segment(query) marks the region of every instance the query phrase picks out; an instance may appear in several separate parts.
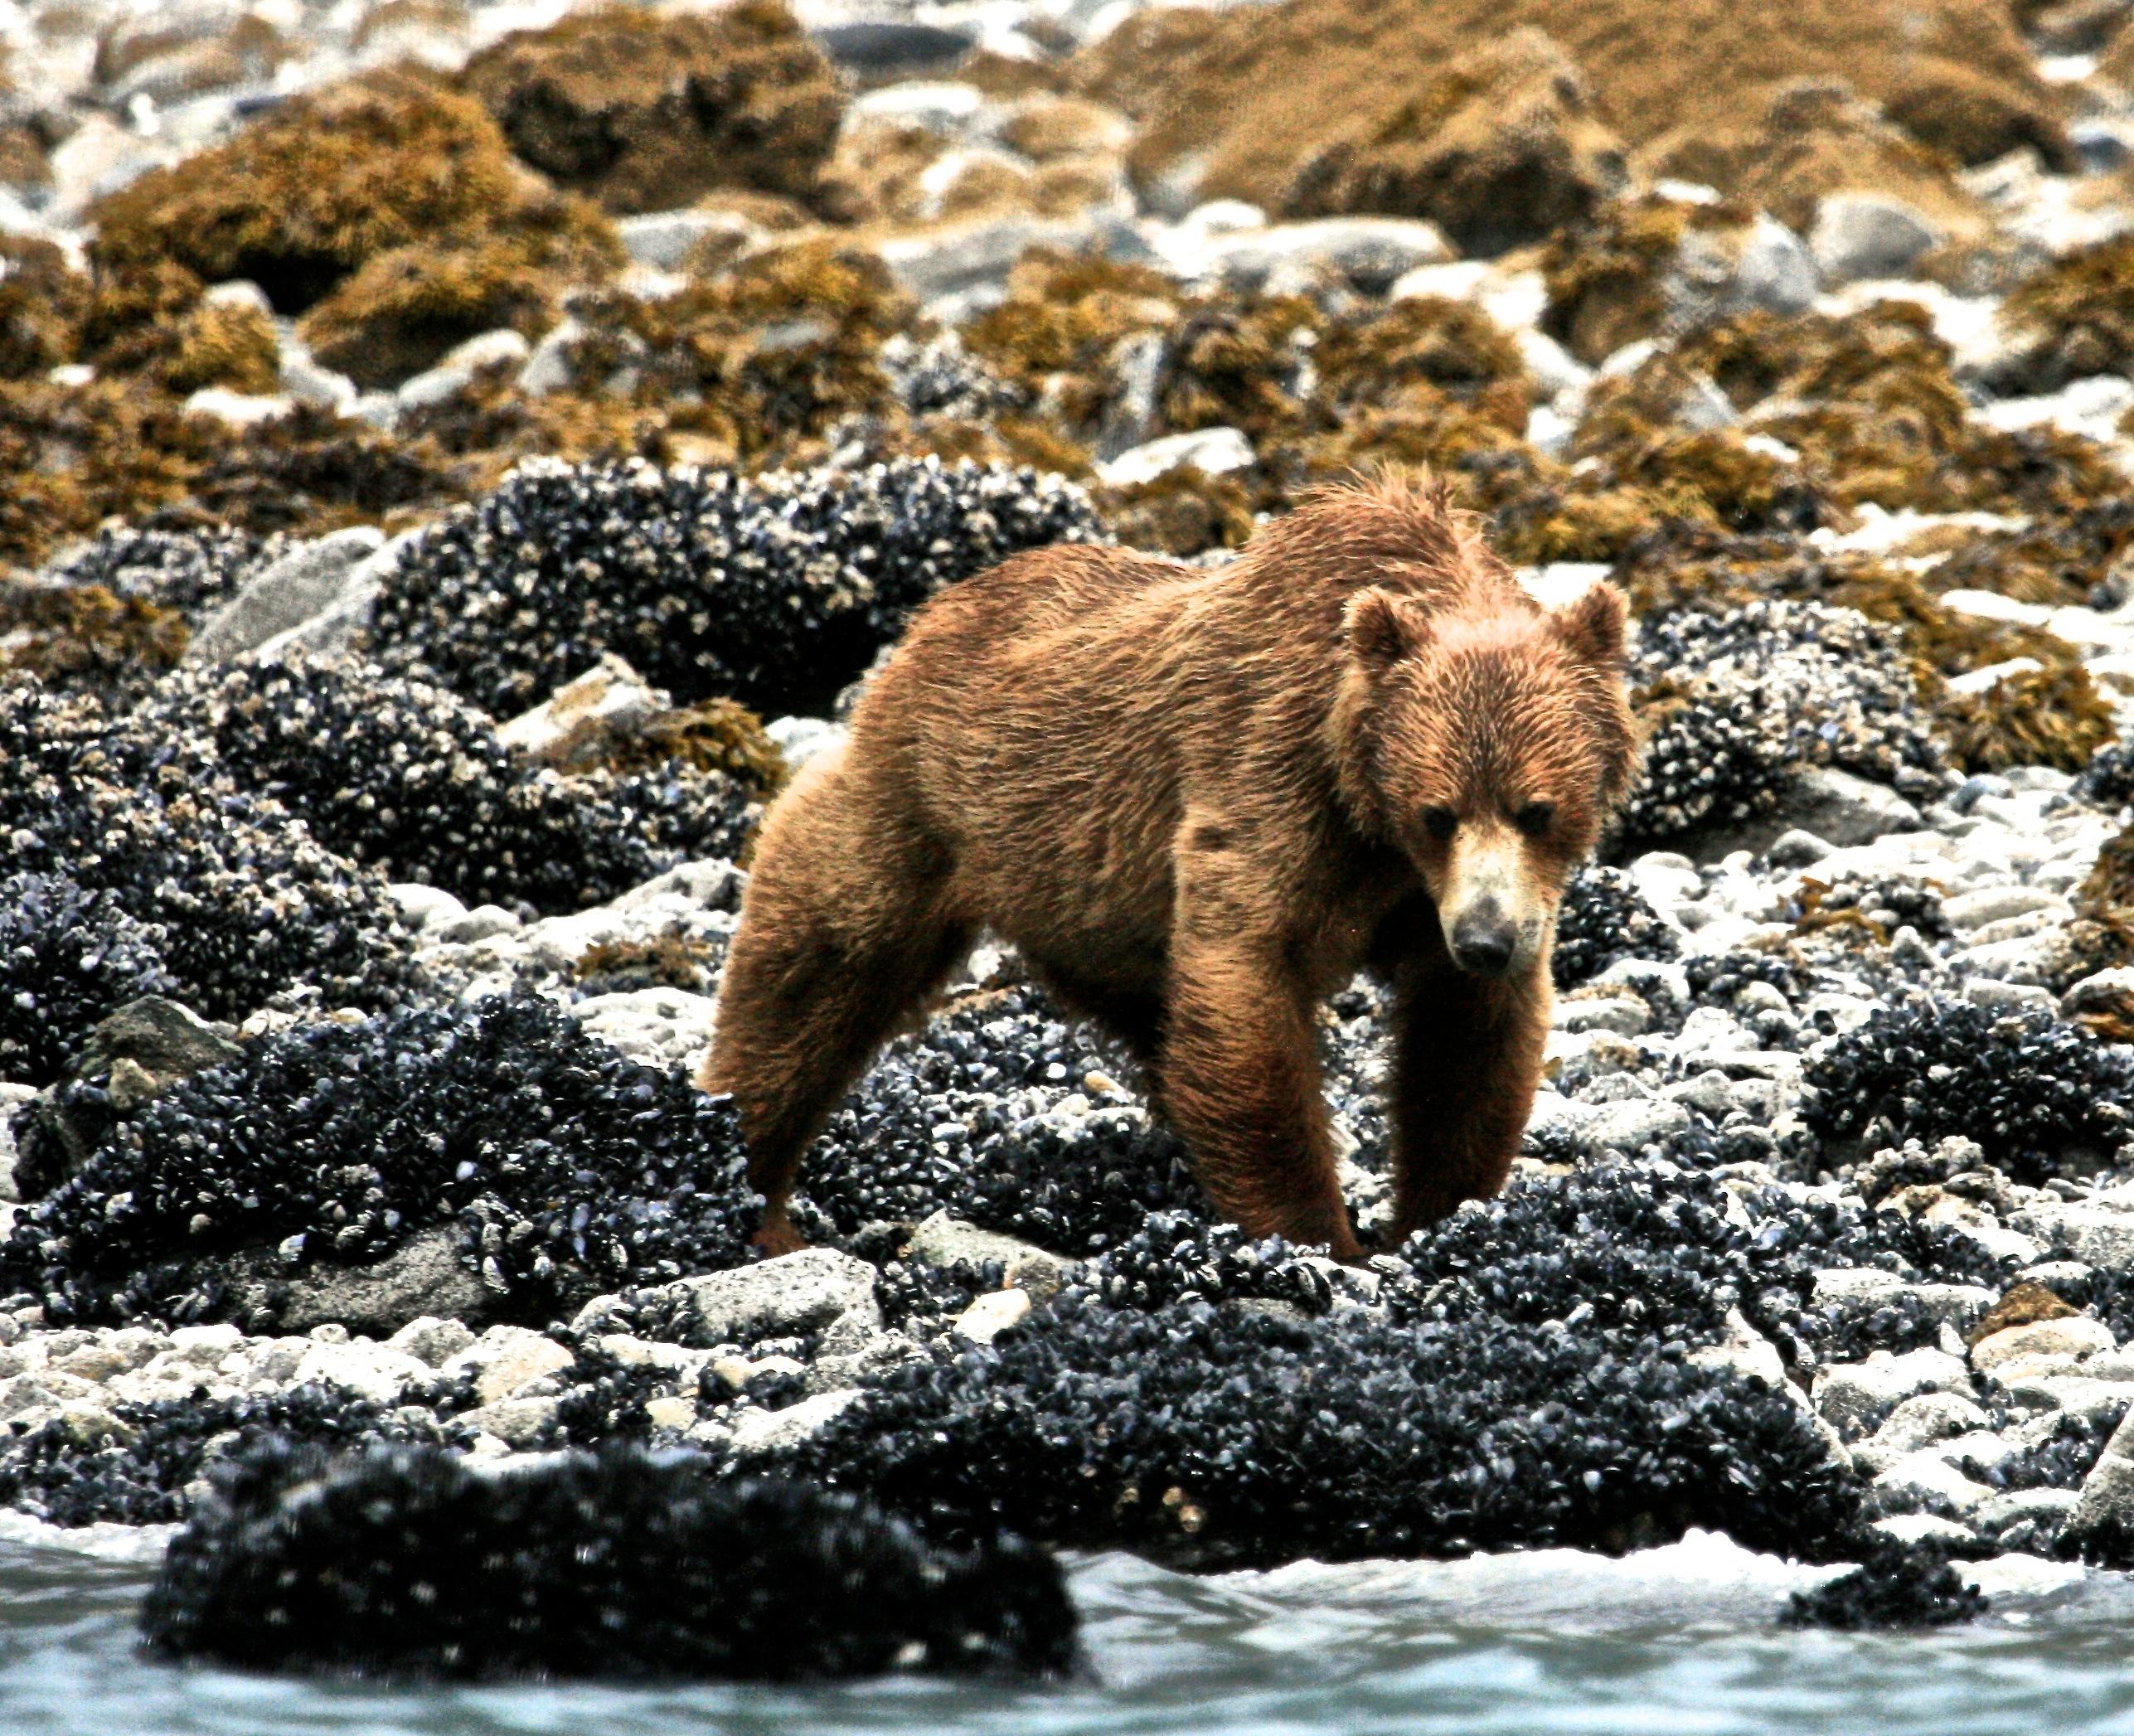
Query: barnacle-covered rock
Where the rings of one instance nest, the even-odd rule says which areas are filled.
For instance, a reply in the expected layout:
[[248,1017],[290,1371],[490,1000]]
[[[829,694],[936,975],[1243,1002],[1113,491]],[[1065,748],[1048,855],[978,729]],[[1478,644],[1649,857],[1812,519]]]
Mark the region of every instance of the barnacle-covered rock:
[[87,895],[107,894],[126,918],[160,932],[162,962],[178,998],[206,1017],[242,1019],[277,993],[300,986],[336,1006],[383,1005],[404,993],[410,975],[405,935],[381,877],[327,851],[278,802],[241,791],[220,770],[211,747],[194,739],[162,739],[113,721],[91,700],[61,699],[32,681],[0,686],[0,827],[22,871],[69,876]]
[[1854,1535],[1860,1495],[1797,1400],[1730,1371],[1691,1363],[1689,1347],[1719,1338],[1730,1306],[1797,1343],[1799,1327],[1825,1332],[1803,1307],[1816,1263],[1865,1259],[1913,1268],[1859,1217],[1804,1213],[1744,1229],[1717,1182],[1665,1166],[1621,1166],[1527,1185],[1421,1234],[1374,1271],[1379,1307],[1300,1315],[1311,1303],[1263,1267],[1289,1257],[1273,1245],[1211,1249],[1181,1234],[1166,1273],[1160,1220],[993,1344],[870,1377],[862,1402],[786,1460],[785,1467],[866,1489],[889,1505],[949,1528],[1006,1521],[1043,1541],[1134,1548],[1201,1565],[1569,1544],[1619,1549],[1708,1524],[1752,1544],[1828,1559]]
[[1986,1612],[1988,1601],[1951,1565],[1946,1545],[1884,1539],[1872,1546],[1860,1566],[1806,1593],[1794,1593],[1782,1622],[1791,1627],[1826,1627],[1842,1630],[1926,1627],[1975,1619]]
[[877,1675],[895,1671],[1037,1676],[1066,1673],[1077,1661],[1076,1615],[1057,1564],[1016,1538],[995,1534],[964,1549],[930,1547],[911,1527],[856,1496],[791,1482],[715,1480],[705,1458],[619,1448],[487,1474],[454,1454],[417,1447],[377,1449],[348,1457],[277,1443],[217,1472],[211,1492],[173,1544],[142,1612],[149,1646],[160,1655],[270,1670],[477,1680],[567,1678],[797,1680]]
[[2123,1139],[2134,1104],[2134,1065],[2123,1052],[2047,1015],[2004,1016],[1972,1004],[1943,1001],[1913,1010],[1884,1010],[1811,1055],[1803,1077],[1809,1091],[1803,1113],[1811,1126],[1826,1139],[1855,1139],[1886,1121],[1893,1137],[1929,1142],[1953,1134],[1976,1142],[1989,1159],[2022,1181],[2036,1181],[2056,1173],[2061,1159],[2074,1147],[2112,1150]]
[[192,529],[167,530],[121,526],[102,527],[92,540],[65,553],[40,575],[49,583],[68,587],[100,586],[116,596],[177,611],[196,628],[272,556],[273,550],[259,538],[227,526],[208,525]]
[[1552,958],[1554,982],[1559,990],[1576,987],[1621,958],[1672,959],[1681,946],[1676,930],[1662,920],[1637,889],[1632,877],[1618,869],[1584,866],[1572,875],[1558,914]]
[[130,720],[136,730],[197,736],[211,743],[223,771],[241,788],[274,798],[302,818],[325,846],[394,879],[441,886],[470,903],[528,904],[551,914],[610,899],[686,860],[736,855],[751,827],[749,788],[688,759],[660,759],[647,749],[640,772],[568,778],[517,763],[485,716],[449,691],[366,667],[294,658],[177,676],[162,683]]
[[372,654],[390,671],[422,670],[493,715],[512,716],[613,651],[684,704],[723,693],[769,715],[822,710],[929,594],[1021,550],[1063,540],[1100,540],[1104,533],[1079,488],[1026,472],[904,459],[851,473],[774,474],[754,478],[638,465],[580,467],[530,462],[483,502],[449,516],[413,542],[387,583],[371,628]]
[[350,1026],[325,1022],[253,1040],[235,1063],[196,1074],[119,1124],[85,1166],[22,1214],[0,1251],[0,1271],[11,1287],[36,1292],[53,1320],[275,1320],[293,1280],[374,1263],[427,1227],[448,1227],[497,1315],[540,1323],[597,1291],[742,1264],[756,1201],[742,1182],[740,1147],[730,1105],[622,1057],[544,1001],[517,999],[450,1010],[407,1010]]
[[158,929],[131,918],[110,891],[87,892],[64,873],[19,873],[0,878],[0,1079],[39,1086],[65,1076],[87,1035],[106,1015],[140,995],[167,993],[175,986],[162,961],[167,937]]
[[1739,822],[1773,807],[1786,774],[1803,765],[1831,765],[1889,782],[1939,767],[1941,749],[1918,701],[1913,672],[1892,632],[1857,614],[1816,604],[1758,603],[1726,614],[1686,612],[1644,623],[1635,659],[1636,705],[1649,730],[1641,775],[1624,811],[1624,830],[1634,837],[1660,839],[1706,822]]

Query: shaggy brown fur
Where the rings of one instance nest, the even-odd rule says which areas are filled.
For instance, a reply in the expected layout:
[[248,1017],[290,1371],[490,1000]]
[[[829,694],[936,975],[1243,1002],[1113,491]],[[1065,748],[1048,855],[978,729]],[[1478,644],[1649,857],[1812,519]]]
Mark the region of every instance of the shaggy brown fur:
[[1621,674],[1624,600],[1605,585],[1552,616],[1531,600],[1438,490],[1385,482],[1331,491],[1262,531],[1233,565],[1203,571],[1099,547],[1062,546],[1024,555],[935,597],[864,696],[843,752],[812,762],[767,817],[727,967],[706,1089],[735,1094],[767,1212],[763,1245],[798,1246],[785,1205],[805,1146],[875,1050],[989,929],[1014,943],[1050,988],[1129,1045],[1216,1211],[1249,1231],[1361,1254],[1339,1191],[1313,1038],[1317,1005],[1361,967],[1380,972],[1397,998],[1396,1053],[1387,1083],[1397,1137],[1395,1236],[1502,1185],[1530,1109],[1550,1017],[1550,938],[1561,888],[1626,783],[1634,749]]

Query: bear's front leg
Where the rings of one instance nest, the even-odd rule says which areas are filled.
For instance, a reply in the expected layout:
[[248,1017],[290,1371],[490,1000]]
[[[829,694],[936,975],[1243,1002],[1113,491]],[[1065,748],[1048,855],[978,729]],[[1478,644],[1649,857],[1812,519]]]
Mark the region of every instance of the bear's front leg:
[[1394,1142],[1395,1217],[1388,1247],[1397,1248],[1414,1230],[1446,1215],[1466,1200],[1491,1198],[1501,1190],[1520,1142],[1538,1087],[1553,998],[1546,950],[1535,967],[1516,977],[1488,981],[1458,971],[1443,958],[1417,962],[1396,975],[1394,1056],[1388,1085]]
[[1234,1222],[1254,1238],[1279,1234],[1296,1244],[1326,1244],[1338,1259],[1363,1258],[1339,1187],[1316,1055],[1309,998],[1281,969],[1279,948],[1236,940],[1198,941],[1186,937],[1175,943],[1160,1075],[1165,1117],[1187,1143],[1197,1179],[1219,1217]]

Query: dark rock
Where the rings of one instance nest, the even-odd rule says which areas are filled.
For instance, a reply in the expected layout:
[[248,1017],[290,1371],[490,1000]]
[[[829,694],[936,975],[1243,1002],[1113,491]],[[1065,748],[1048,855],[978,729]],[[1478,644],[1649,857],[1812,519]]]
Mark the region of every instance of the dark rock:
[[1976,1619],[1988,1612],[1988,1600],[1963,1581],[1949,1562],[1946,1547],[1929,1542],[1906,1544],[1890,1540],[1875,1545],[1858,1569],[1808,1593],[1795,1593],[1782,1622],[1791,1627],[1821,1626],[1842,1629],[1924,1627]]
[[483,1475],[449,1455],[405,1448],[337,1461],[314,1449],[269,1451],[217,1474],[215,1491],[172,1544],[142,1615],[150,1647],[161,1655],[286,1671],[482,1680],[570,1677],[803,1679],[876,1675],[902,1667],[958,1674],[1059,1675],[1076,1664],[1076,1617],[1057,1564],[1018,1540],[997,1533],[966,1550],[932,1548],[907,1525],[851,1496],[781,1482],[715,1482],[701,1458],[620,1451],[575,1455]]

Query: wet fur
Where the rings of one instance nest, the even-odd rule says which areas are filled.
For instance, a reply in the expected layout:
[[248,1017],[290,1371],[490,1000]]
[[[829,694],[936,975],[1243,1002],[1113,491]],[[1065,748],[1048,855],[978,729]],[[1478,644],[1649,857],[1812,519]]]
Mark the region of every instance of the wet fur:
[[[1622,599],[1603,586],[1559,615],[1542,612],[1436,490],[1385,482],[1329,492],[1262,531],[1235,564],[1208,572],[1112,550],[1065,546],[1021,555],[934,599],[861,701],[845,749],[811,764],[767,817],[725,977],[714,1048],[700,1083],[736,1097],[773,1249],[797,1245],[783,1208],[806,1144],[876,1050],[958,964],[982,928],[1011,941],[1060,1000],[1115,1032],[1140,1061],[1155,1108],[1183,1137],[1215,1211],[1250,1231],[1360,1254],[1338,1187],[1313,1036],[1318,1005],[1361,967],[1382,974],[1399,1009],[1387,1091],[1395,1131],[1396,1235],[1502,1185],[1530,1109],[1550,1017],[1549,937],[1560,890],[1627,778],[1632,739],[1621,681]],[[1457,905],[1484,872],[1524,927],[1516,969],[1495,980],[1455,969],[1446,942]],[[1555,806],[1547,836],[1530,836],[1511,822],[1540,800]],[[1451,841],[1430,834],[1420,817],[1434,805],[1459,816]]]

